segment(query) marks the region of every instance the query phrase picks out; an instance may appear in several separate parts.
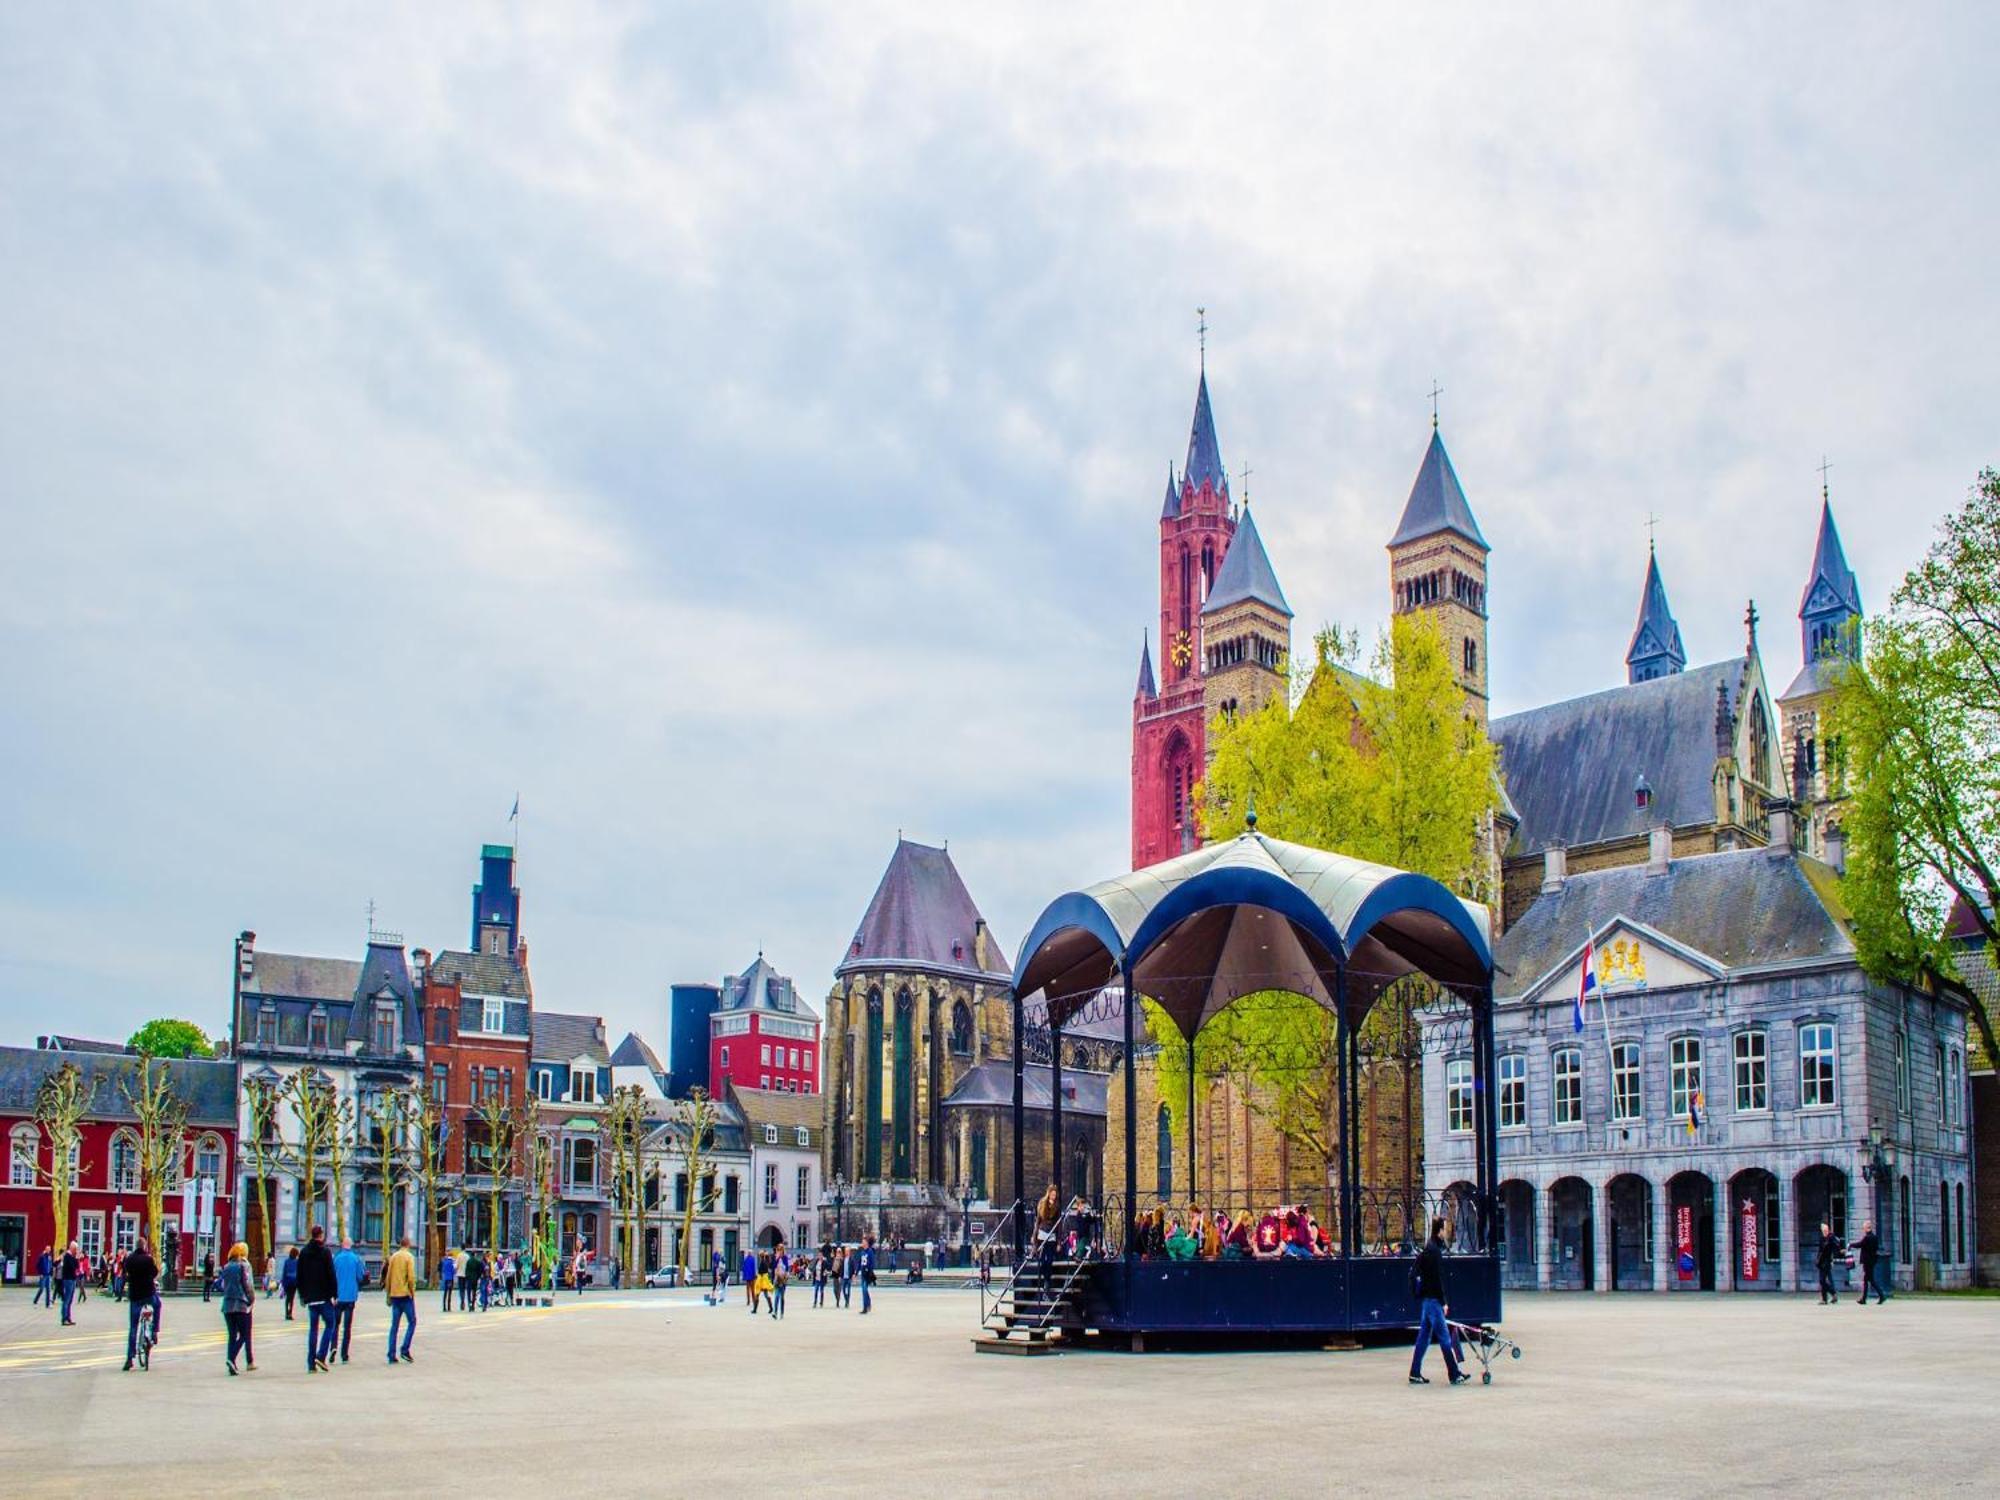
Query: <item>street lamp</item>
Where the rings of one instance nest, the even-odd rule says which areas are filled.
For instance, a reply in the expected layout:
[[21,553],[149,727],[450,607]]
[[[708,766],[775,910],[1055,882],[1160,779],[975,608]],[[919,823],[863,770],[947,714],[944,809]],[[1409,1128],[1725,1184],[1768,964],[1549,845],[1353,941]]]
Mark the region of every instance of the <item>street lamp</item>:
[[972,1263],[972,1252],[969,1213],[969,1205],[974,1195],[973,1188],[969,1180],[962,1178],[957,1185],[954,1195],[960,1200],[962,1213],[962,1244],[961,1263],[969,1267]]
[[834,1204],[836,1219],[833,1238],[836,1244],[844,1243],[844,1220],[843,1211],[848,1184],[843,1173],[836,1172],[830,1184],[830,1196]]

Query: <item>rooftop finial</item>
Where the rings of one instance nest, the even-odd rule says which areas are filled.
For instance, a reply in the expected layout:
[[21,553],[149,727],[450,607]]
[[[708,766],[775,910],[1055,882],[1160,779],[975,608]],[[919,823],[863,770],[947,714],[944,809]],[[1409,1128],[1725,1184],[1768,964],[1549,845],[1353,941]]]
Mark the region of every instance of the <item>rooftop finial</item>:
[[1198,335],[1201,371],[1205,374],[1205,349],[1206,333],[1205,306],[1198,306],[1197,310],[1198,318]]
[[1755,654],[1757,640],[1756,631],[1759,617],[1755,602],[1752,598],[1748,603],[1745,616],[1746,630],[1746,655]]
[[1830,503],[1830,495],[1828,482],[1826,477],[1831,466],[1823,453],[1821,466],[1817,466],[1822,477],[1822,489],[1823,501]]
[[1443,389],[1434,378],[1433,386],[1428,393],[1433,403],[1433,430],[1437,432],[1439,425],[1439,411],[1438,398],[1443,393]]
[[1258,816],[1255,807],[1254,789],[1248,795],[1245,822],[1247,832],[1254,832],[1257,826]]
[[1658,519],[1657,515],[1649,510],[1647,518],[1647,523],[1649,538],[1649,555],[1656,555],[1656,532]]

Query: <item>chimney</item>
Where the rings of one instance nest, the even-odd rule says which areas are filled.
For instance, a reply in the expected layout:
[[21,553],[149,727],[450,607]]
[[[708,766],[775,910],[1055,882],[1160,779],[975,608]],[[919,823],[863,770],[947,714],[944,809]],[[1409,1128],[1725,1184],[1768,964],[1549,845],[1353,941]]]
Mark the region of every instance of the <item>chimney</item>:
[[529,955],[528,944],[525,936],[517,934],[513,959],[516,968],[523,973],[527,973]]
[[411,954],[414,987],[420,994],[427,985],[429,967],[431,955],[427,948],[417,947]]
[[973,954],[975,967],[984,972],[988,970],[988,935],[986,923],[983,918],[976,918],[973,938]]
[[1543,894],[1561,890],[1566,880],[1566,847],[1560,843],[1551,843],[1544,848],[1544,875],[1541,887]]
[[1827,824],[1824,835],[1824,862],[1838,873],[1844,875],[1845,871],[1845,841],[1844,832],[1838,824]]
[[1793,805],[1790,800],[1781,797],[1772,799],[1766,805],[1768,824],[1768,850],[1773,856],[1792,854],[1793,825],[1792,821]]
[[1671,862],[1672,840],[1672,825],[1661,821],[1649,830],[1649,847],[1647,871],[1649,875],[1661,875],[1667,873]]

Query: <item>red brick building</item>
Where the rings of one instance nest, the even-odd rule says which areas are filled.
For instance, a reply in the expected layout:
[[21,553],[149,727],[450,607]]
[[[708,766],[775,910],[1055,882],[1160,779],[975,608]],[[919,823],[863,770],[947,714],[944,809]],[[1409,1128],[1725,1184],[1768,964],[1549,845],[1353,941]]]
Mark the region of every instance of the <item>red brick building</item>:
[[[0,1271],[11,1284],[33,1276],[35,1259],[44,1247],[75,1239],[95,1263],[111,1250],[129,1250],[143,1232],[154,1239],[161,1265],[177,1276],[193,1273],[210,1251],[222,1258],[232,1222],[236,1139],[236,1066],[230,1061],[167,1060],[173,1088],[189,1106],[183,1158],[165,1193],[163,1225],[157,1234],[143,1225],[146,1203],[136,1123],[121,1084],[134,1082],[138,1058],[126,1053],[0,1047],[0,1138],[7,1142],[6,1173],[0,1181]],[[67,1061],[79,1068],[94,1093],[75,1151],[68,1223],[57,1227],[45,1174],[52,1164],[50,1144],[34,1116],[35,1096],[44,1078]]]

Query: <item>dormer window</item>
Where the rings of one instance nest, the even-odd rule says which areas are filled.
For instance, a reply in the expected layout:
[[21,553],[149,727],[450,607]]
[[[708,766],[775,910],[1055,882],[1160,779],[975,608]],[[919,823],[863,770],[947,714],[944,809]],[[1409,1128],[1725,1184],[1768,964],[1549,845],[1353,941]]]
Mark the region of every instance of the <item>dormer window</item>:
[[596,1076],[594,1070],[574,1065],[571,1070],[569,1100],[578,1103],[594,1103],[596,1099]]
[[397,1047],[397,1023],[396,1010],[393,1004],[377,1004],[373,1018],[372,1047],[377,1054],[386,1055],[394,1052]]
[[267,1003],[259,1011],[256,1024],[256,1040],[260,1047],[274,1047],[277,1039],[277,1017],[275,1007]]
[[492,1035],[505,1031],[505,1011],[504,1002],[499,998],[485,997],[482,1003],[482,1030]]
[[774,1124],[767,1124],[764,1128],[764,1137],[766,1145],[776,1145],[778,1141],[778,1127]]
[[795,1132],[796,1144],[800,1147],[810,1147],[810,1133],[808,1127],[802,1125],[797,1127]]

